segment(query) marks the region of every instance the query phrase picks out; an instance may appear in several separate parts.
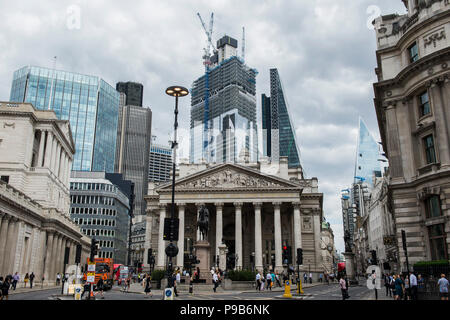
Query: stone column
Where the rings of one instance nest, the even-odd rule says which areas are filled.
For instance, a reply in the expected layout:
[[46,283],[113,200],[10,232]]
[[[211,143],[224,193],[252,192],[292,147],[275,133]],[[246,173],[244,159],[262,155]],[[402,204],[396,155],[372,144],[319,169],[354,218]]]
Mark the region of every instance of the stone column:
[[315,257],[315,264],[316,268],[320,268],[322,264],[321,253],[321,226],[320,211],[318,210],[313,211],[314,217],[313,215],[314,223],[314,237]]
[[52,254],[53,250],[54,236],[55,236],[54,232],[50,231],[51,232],[47,231],[47,243],[45,251],[44,271],[44,275],[45,281],[49,282],[51,273],[52,271],[51,269],[53,256]]
[[55,269],[54,273],[61,273],[62,257],[63,259],[61,252],[62,252],[63,238],[64,238],[61,234],[58,238],[58,241],[56,250]]
[[51,160],[53,145],[53,135],[51,131],[47,131],[47,141],[45,149],[45,156],[44,163],[44,167],[51,168]]
[[41,133],[40,138],[40,142],[38,158],[38,162],[36,166],[37,167],[41,167],[43,166],[44,152],[45,136],[45,132],[47,131],[41,130],[40,131]]
[[6,255],[7,251],[6,250],[7,235],[8,235],[10,221],[11,217],[6,215],[5,214],[2,218],[2,222],[0,232],[0,257],[2,258],[0,261],[0,274],[4,276],[6,273],[5,267],[7,262]]
[[196,218],[195,219],[196,236],[196,241],[200,241],[201,239],[201,234],[200,230],[197,226],[198,215],[200,208],[202,205],[205,206],[205,203],[196,203],[196,208],[197,210],[195,214]]
[[295,260],[294,264],[296,264],[297,258],[297,250],[298,248],[302,248],[302,228],[301,223],[300,206],[300,202],[293,202],[294,212],[294,251],[293,256],[295,257],[294,262]]
[[279,272],[281,272],[283,268],[282,261],[282,247],[281,226],[281,214],[280,212],[281,202],[275,202],[273,203],[274,209],[274,221],[275,253],[275,269]]
[[263,271],[262,252],[262,232],[261,217],[261,213],[262,203],[254,203],[255,219],[255,269],[259,271]]
[[435,145],[437,145],[439,157],[438,161],[441,163],[442,167],[446,167],[450,166],[450,155],[448,133],[445,112],[445,104],[442,98],[441,90],[445,90],[442,88],[443,83],[439,83],[437,84],[432,84],[430,89],[432,98],[434,112],[435,112],[436,131],[435,140]]
[[61,152],[61,156],[60,160],[61,164],[60,165],[59,178],[64,185],[66,185],[65,180],[67,168],[66,159],[66,154],[63,148],[62,148]]
[[182,270],[184,266],[184,242],[185,220],[185,204],[183,203],[179,203],[178,206],[179,229],[179,232],[177,244],[179,251],[177,257],[177,266]]
[[147,263],[148,259],[148,249],[152,248],[151,247],[152,229],[153,214],[154,214],[153,210],[147,209],[146,212],[146,227],[145,236],[144,249],[145,247],[144,255],[144,259],[143,264],[146,268],[150,269],[150,265]]
[[9,273],[9,269],[12,275],[14,273],[20,270],[14,270],[16,254],[16,250],[18,241],[18,237],[20,224],[20,220],[17,218],[13,218],[10,225],[10,231],[12,231],[10,235],[8,235],[6,254],[7,252],[7,255],[9,251],[9,265],[8,270],[5,271]]
[[58,143],[58,141],[55,135],[53,135],[52,151],[50,167],[52,172],[53,172],[56,176],[55,171],[56,155]]
[[164,269],[165,265],[165,241],[163,240],[164,230],[164,220],[166,216],[166,205],[164,204],[160,204],[159,225],[159,231],[158,246],[157,267],[161,269]]
[[234,203],[235,209],[235,253],[237,256],[236,270],[241,270],[243,265],[243,261],[242,238],[242,207],[243,203],[236,202],[238,203]]
[[59,179],[59,170],[61,166],[61,145],[59,144],[57,144],[56,156],[55,165],[55,177],[56,175]]
[[50,267],[49,271],[50,270],[49,276],[50,277],[46,278],[50,283],[52,280],[54,284],[55,283],[54,281],[56,278],[56,271],[57,249],[60,236],[60,235],[55,232],[51,249],[51,260],[49,261]]
[[[218,255],[220,255],[219,247],[222,243],[223,235],[223,209],[224,203],[215,203],[216,209],[216,230],[215,253],[216,259]],[[220,262],[220,257],[219,260]]]

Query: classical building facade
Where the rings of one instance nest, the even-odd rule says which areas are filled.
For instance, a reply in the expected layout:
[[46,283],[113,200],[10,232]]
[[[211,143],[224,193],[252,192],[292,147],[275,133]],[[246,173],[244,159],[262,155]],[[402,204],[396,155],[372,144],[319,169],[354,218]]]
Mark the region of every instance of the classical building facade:
[[[450,96],[449,68],[450,60],[450,4],[448,0],[423,0],[419,1],[403,0],[409,12],[404,15],[392,15],[379,17],[374,22],[377,40],[377,58],[378,64],[376,71],[378,82],[374,84],[376,110],[383,146],[389,160],[391,177],[389,187],[392,193],[397,242],[401,245],[401,230],[405,230],[409,261],[411,265],[419,261],[448,259],[450,240],[450,107]],[[403,251],[400,247],[400,269],[406,270],[406,259]]]
[[74,264],[77,245],[82,244],[82,259],[89,255],[89,241],[71,220],[69,214],[69,176],[75,148],[68,121],[58,120],[53,111],[36,110],[31,104],[0,102],[0,272],[1,276],[18,272],[22,274],[34,272],[37,283],[44,277],[46,283],[54,283],[57,272],[63,273],[65,248],[69,248],[69,264]]
[[[282,157],[280,163],[275,165],[264,161],[251,164],[181,164],[175,186],[176,194],[175,199],[176,205],[175,212],[180,222],[178,246],[179,250],[175,265],[186,269],[185,256],[194,253],[194,246],[200,238],[196,225],[199,207],[204,204],[210,213],[210,225],[207,239],[211,246],[209,266],[215,266],[215,258],[219,253],[219,248],[223,243],[227,248],[227,262],[232,258],[232,262],[226,269],[250,269],[255,268],[259,270],[273,268],[279,271],[283,271],[282,254],[282,245],[292,246],[292,259],[296,259],[296,248],[303,248],[303,270],[311,270],[315,276],[322,272],[321,231],[323,194],[318,192],[318,178],[304,179],[301,169],[288,169],[287,157]],[[150,188],[147,198],[147,226],[153,226],[147,229],[146,246],[156,252],[156,268],[165,268],[166,260],[165,249],[168,243],[163,240],[163,219],[170,216],[171,202],[171,182]]]

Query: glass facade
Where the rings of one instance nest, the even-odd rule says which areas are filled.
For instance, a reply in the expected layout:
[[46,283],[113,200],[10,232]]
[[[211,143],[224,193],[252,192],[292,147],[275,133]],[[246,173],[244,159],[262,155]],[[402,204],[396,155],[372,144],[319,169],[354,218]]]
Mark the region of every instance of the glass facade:
[[31,103],[36,108],[42,110],[52,109],[60,120],[69,120],[76,149],[72,170],[85,171],[102,171],[113,172],[116,140],[119,99],[119,94],[114,88],[98,77],[31,66],[27,66],[14,72],[10,96],[10,101]]
[[288,108],[287,102],[284,96],[284,92],[281,80],[279,76],[278,70],[275,68],[270,70],[270,77],[271,97],[269,98],[262,94],[263,150],[265,156],[271,157],[272,161],[279,161],[279,157],[288,157],[288,162],[289,168],[296,168],[301,167],[300,160],[300,154],[296,139],[295,129],[292,123]]
[[[355,171],[355,176],[359,177],[364,178],[364,181],[370,188],[373,184],[373,175],[381,178],[381,168],[380,163],[378,160],[380,156],[379,148],[378,144],[371,134],[361,117],[359,123],[359,137],[358,141],[356,162]],[[355,183],[359,181],[355,177]]]
[[[256,162],[258,157],[257,123],[256,114],[256,80],[257,70],[248,68],[237,56],[232,56],[218,64],[205,75],[194,81],[191,92],[190,157],[190,163],[197,163],[203,160],[212,163],[239,162],[245,161]],[[208,112],[205,119],[206,96],[208,96]],[[204,131],[206,123],[209,129]]]

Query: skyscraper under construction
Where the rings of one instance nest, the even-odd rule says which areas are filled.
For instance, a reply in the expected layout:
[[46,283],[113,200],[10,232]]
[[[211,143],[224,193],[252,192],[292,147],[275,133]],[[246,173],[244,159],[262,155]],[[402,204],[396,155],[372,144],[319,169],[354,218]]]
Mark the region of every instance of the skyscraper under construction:
[[258,160],[256,100],[256,80],[257,71],[246,66],[244,60],[237,56],[237,41],[229,36],[225,36],[217,41],[217,49],[212,56],[208,58],[209,66],[204,75],[194,82],[191,89],[190,156],[190,163],[198,163],[204,161],[211,163],[240,162],[254,162]]

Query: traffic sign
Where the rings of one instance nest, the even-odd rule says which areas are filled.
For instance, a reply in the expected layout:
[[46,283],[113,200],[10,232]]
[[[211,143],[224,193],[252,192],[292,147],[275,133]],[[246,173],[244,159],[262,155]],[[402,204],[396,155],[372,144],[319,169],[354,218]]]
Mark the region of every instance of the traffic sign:
[[89,283],[95,283],[95,272],[88,272],[87,274],[87,278],[86,282]]
[[89,262],[87,271],[90,272],[95,272],[95,263],[93,263]]
[[164,292],[164,300],[173,300],[173,288],[166,288]]

